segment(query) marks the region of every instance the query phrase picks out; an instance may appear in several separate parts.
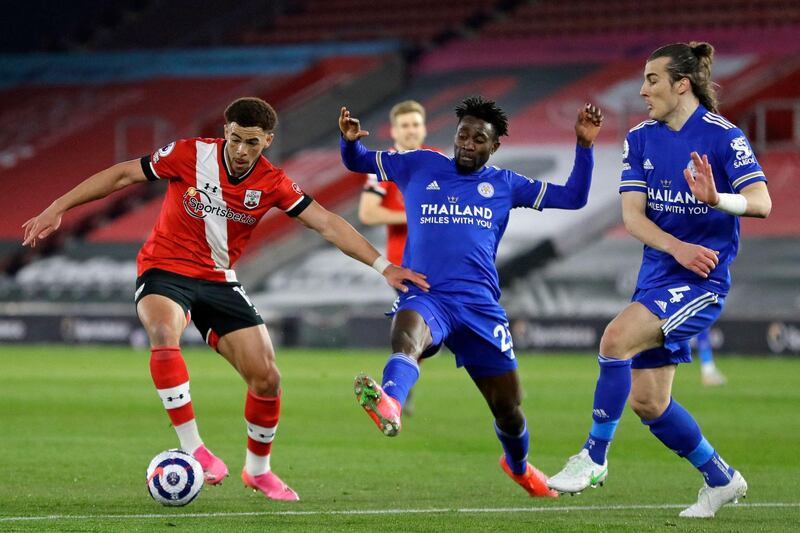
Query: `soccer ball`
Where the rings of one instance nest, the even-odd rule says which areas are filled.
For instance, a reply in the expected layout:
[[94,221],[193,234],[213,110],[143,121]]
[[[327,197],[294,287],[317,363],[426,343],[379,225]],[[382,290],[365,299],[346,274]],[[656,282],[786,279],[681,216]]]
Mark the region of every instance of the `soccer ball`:
[[160,453],[153,458],[148,467],[146,477],[148,490],[153,499],[165,506],[185,506],[196,498],[203,486],[204,482],[203,468],[194,457],[180,449],[171,449]]

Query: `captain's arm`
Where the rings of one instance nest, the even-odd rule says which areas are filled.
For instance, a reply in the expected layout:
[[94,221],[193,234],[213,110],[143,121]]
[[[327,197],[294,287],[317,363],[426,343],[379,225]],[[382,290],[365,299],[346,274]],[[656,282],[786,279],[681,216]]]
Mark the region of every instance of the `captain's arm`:
[[624,225],[630,234],[651,248],[661,251],[670,255],[682,266],[703,278],[707,278],[709,274],[718,264],[718,252],[696,244],[685,242],[664,231],[646,216],[646,207],[647,197],[646,193],[635,191],[623,191],[622,196],[622,209]]

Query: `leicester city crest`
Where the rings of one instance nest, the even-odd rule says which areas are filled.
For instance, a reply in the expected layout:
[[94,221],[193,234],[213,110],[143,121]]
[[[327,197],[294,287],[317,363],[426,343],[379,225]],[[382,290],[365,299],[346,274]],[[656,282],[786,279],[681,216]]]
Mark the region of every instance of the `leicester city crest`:
[[254,209],[259,206],[262,191],[258,190],[252,190],[248,189],[245,193],[244,200],[244,206],[248,209]]
[[494,193],[494,188],[492,184],[487,182],[483,182],[478,185],[478,191],[480,195],[486,198],[491,198]]

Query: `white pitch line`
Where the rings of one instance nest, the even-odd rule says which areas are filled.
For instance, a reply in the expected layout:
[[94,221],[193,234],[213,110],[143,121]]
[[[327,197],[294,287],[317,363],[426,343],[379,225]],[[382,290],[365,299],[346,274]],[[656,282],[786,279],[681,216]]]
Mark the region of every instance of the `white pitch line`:
[[[643,504],[641,505],[620,505],[568,506],[501,508],[455,508],[344,510],[318,511],[274,511],[252,512],[222,512],[159,514],[158,513],[117,515],[108,514],[102,515],[53,515],[0,517],[0,522],[12,522],[58,520],[117,519],[160,519],[270,516],[324,516],[349,515],[429,514],[458,513],[462,514],[479,513],[535,513],[558,512],[624,510],[650,510],[683,508],[690,504]],[[757,503],[745,503],[733,505],[726,508],[800,508],[800,502],[761,502]]]

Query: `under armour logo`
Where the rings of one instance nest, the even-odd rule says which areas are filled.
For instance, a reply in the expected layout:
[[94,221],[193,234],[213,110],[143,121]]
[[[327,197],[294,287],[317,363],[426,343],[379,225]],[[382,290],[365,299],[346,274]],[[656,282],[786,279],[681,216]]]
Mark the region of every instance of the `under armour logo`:
[[208,184],[210,183],[206,183],[204,184],[204,188],[206,191],[210,191],[212,194],[216,194],[217,190],[218,192],[218,187],[214,185]]

